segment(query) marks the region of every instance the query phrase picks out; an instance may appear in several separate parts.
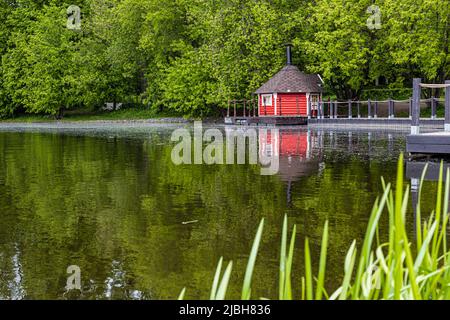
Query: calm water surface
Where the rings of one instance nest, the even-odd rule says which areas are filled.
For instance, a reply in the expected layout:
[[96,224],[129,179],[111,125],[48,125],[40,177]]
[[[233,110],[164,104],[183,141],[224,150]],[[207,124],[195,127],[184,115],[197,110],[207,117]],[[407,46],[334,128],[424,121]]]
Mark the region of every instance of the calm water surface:
[[[2,126],[0,132],[0,299],[175,299],[183,287],[187,288],[186,298],[207,299],[215,268],[221,256],[235,263],[228,298],[238,298],[248,255],[259,220],[265,216],[266,224],[254,276],[254,297],[277,298],[278,264],[281,225],[284,214],[289,216],[290,225],[297,224],[298,237],[294,270],[296,277],[294,287],[300,282],[297,275],[302,274],[303,238],[310,237],[313,253],[317,258],[324,221],[330,220],[330,242],[327,285],[332,290],[340,279],[344,256],[353,239],[361,240],[373,202],[381,191],[380,176],[394,182],[398,154],[406,149],[403,132],[323,131],[290,128],[281,130],[277,136],[280,158],[280,172],[273,176],[261,176],[259,165],[174,165],[171,161],[171,152],[174,145],[170,138],[175,125],[121,126],[67,126],[63,127],[34,126],[20,129]],[[82,292],[66,292],[67,267],[71,265],[81,266]],[[198,221],[190,224],[182,224],[188,221]],[[431,184],[424,192],[435,187]],[[264,147],[259,140],[259,149]]]

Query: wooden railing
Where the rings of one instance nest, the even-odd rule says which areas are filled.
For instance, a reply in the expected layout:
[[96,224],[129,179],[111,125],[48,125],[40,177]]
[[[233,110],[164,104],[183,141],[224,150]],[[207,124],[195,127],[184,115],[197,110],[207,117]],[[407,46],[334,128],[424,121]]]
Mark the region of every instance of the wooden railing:
[[[365,101],[356,100],[338,101],[319,101],[313,105],[311,101],[308,101],[307,108],[307,114],[308,118],[327,119],[335,119],[344,118],[348,119],[355,118],[375,118],[384,117],[390,119],[399,118],[412,118],[412,102],[413,98],[406,100],[396,100],[392,99],[384,100],[373,100],[369,99]],[[269,106],[263,105],[260,107],[257,99],[244,99],[240,100],[228,100],[227,117],[255,117],[268,115],[267,108],[275,109],[274,105]],[[432,97],[428,99],[420,99],[419,104],[427,103],[431,108],[431,119],[437,119],[437,108],[440,103],[444,104],[445,100]],[[283,113],[283,104],[281,99],[277,98],[276,102],[276,114],[269,114],[274,116],[293,115]],[[403,108],[404,113],[400,114],[397,108],[399,104],[408,104],[408,109]],[[296,103],[297,115],[301,114],[298,97]]]
[[[445,84],[426,84],[422,83],[420,78],[414,78],[413,81],[413,97],[411,101],[410,113],[411,117],[411,134],[415,135],[420,133],[420,104],[422,100],[420,100],[422,88],[434,89],[438,88],[441,89],[445,89],[445,98],[444,102],[445,108],[444,129],[446,132],[450,132],[450,80],[445,81]],[[436,103],[435,99],[432,99],[432,117],[436,118]]]
[[[245,99],[241,100],[228,100],[227,117],[231,116],[230,109],[234,110],[233,111],[233,117],[241,116],[246,117],[257,117],[258,115],[258,109],[255,103],[254,99],[247,100],[249,99]],[[238,110],[242,110],[241,115],[238,115]]]
[[[319,101],[317,107],[314,109],[309,101],[308,106],[308,118],[314,118],[314,113],[317,113],[317,118],[320,119],[328,118],[332,119],[345,118],[350,119],[355,117],[360,118],[375,118],[384,117],[390,119],[399,118],[412,118],[412,113],[411,109],[412,103],[412,98],[405,100],[396,100],[392,99],[384,100],[373,100],[361,101],[357,100],[339,101]],[[437,119],[437,109],[438,103],[444,103],[445,99],[438,99],[432,96],[432,98],[420,100],[420,104],[425,103],[429,104],[431,107],[431,119]],[[404,113],[403,116],[398,112],[398,104],[408,104],[408,109],[403,108]]]

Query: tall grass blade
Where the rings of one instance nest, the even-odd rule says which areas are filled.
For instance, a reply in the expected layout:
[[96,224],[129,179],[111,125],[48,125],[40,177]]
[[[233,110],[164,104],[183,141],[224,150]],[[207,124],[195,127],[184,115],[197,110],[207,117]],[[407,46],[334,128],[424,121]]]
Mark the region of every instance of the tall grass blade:
[[214,278],[210,295],[210,300],[215,300],[217,294],[217,290],[220,279],[221,269],[222,269],[223,257],[221,257],[217,266]]
[[328,247],[328,233],[329,223],[330,222],[326,221],[324,227],[322,238],[321,248],[321,252],[320,256],[319,265],[318,277],[316,291],[316,295],[315,299],[317,300],[321,300],[324,289],[324,283],[326,268],[327,251]]
[[287,242],[287,215],[284,216],[282,231],[282,235],[280,253],[280,258],[279,279],[279,299],[282,300],[284,295],[285,275],[286,252]]
[[292,300],[292,293],[291,276],[293,257],[295,244],[296,234],[296,225],[294,225],[293,229],[290,243],[288,256],[286,262],[285,283],[284,287],[285,291],[284,294],[284,298],[288,300]]
[[187,288],[183,288],[177,299],[178,300],[184,300],[186,289]]
[[215,300],[224,300],[228,287],[229,281],[231,274],[233,263],[234,262],[230,261],[225,271],[216,294]]
[[309,240],[307,237],[305,240],[305,269],[306,289],[306,299],[308,300],[312,300],[313,298],[313,284],[312,277],[313,279],[312,272],[311,258],[310,251]]
[[394,274],[394,281],[395,285],[394,290],[394,296],[396,300],[400,300],[401,296],[401,291],[403,284],[403,268],[402,261],[401,257],[403,253],[403,247],[402,243],[403,239],[403,234],[402,230],[403,224],[402,214],[401,212],[403,200],[403,154],[401,154],[398,161],[397,170],[397,180],[395,193],[394,214],[394,228],[395,242],[394,259],[395,263]]
[[[441,212],[442,202],[442,195],[443,173],[443,168],[444,166],[443,161],[441,161],[439,173],[438,187],[436,199],[436,210],[435,212],[436,216],[435,220],[436,219],[438,227],[440,227]],[[437,257],[437,247],[438,233],[435,233],[433,238],[432,253],[433,260],[434,262]],[[432,266],[435,268],[438,266],[434,265]]]
[[420,249],[415,262],[414,266],[414,270],[417,274],[423,262],[425,256],[429,251],[430,243],[435,232],[437,225],[437,221],[435,221],[431,227],[426,237],[423,242],[422,246]]
[[347,299],[347,293],[350,286],[351,279],[354,267],[356,256],[356,241],[353,241],[353,242],[346,256],[344,268],[345,275],[344,276],[343,282],[341,287],[341,291],[339,296],[339,300],[343,300]]
[[355,280],[355,288],[353,296],[355,297],[359,295],[361,277],[364,270],[368,263],[369,255],[380,217],[383,211],[390,192],[390,183],[385,188],[385,190],[380,202],[378,204],[378,198],[376,201],[371,214],[366,232],[357,273]]
[[242,300],[249,300],[251,296],[251,284],[253,272],[258,252],[261,239],[264,226],[264,219],[262,219],[258,228],[253,244],[249,258],[244,279],[241,297]]
[[421,217],[421,203],[422,187],[425,180],[426,175],[428,168],[428,163],[426,163],[423,170],[419,184],[418,191],[418,196],[416,208],[416,218],[415,216],[416,222],[416,230],[417,248],[423,247],[422,246],[422,239],[421,222],[422,224]]
[[448,168],[447,167],[445,184],[444,199],[443,213],[442,222],[442,226],[439,232],[439,229],[438,231],[439,235],[437,243],[436,254],[436,259],[440,251],[441,244],[442,242],[442,250],[444,254],[444,264],[446,260],[446,256],[445,254],[447,251],[447,226],[449,217],[448,212],[450,192],[450,169]]

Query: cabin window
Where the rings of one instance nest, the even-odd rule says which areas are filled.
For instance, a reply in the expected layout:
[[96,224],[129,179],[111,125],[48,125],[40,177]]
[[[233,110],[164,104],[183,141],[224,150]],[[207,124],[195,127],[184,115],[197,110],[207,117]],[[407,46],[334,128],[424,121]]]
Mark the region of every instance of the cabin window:
[[262,105],[265,106],[272,106],[272,95],[262,95]]

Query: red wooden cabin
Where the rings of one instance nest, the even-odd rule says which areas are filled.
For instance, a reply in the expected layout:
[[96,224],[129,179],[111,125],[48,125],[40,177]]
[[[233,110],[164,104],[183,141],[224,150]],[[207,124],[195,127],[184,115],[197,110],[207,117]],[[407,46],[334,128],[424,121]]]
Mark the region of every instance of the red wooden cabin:
[[318,74],[306,74],[300,71],[296,66],[292,65],[291,52],[291,46],[287,45],[287,65],[272,78],[255,92],[258,96],[258,116],[307,116],[307,106],[309,101],[311,101],[311,116],[316,116],[318,103],[322,98],[322,88],[323,82],[321,78]]

